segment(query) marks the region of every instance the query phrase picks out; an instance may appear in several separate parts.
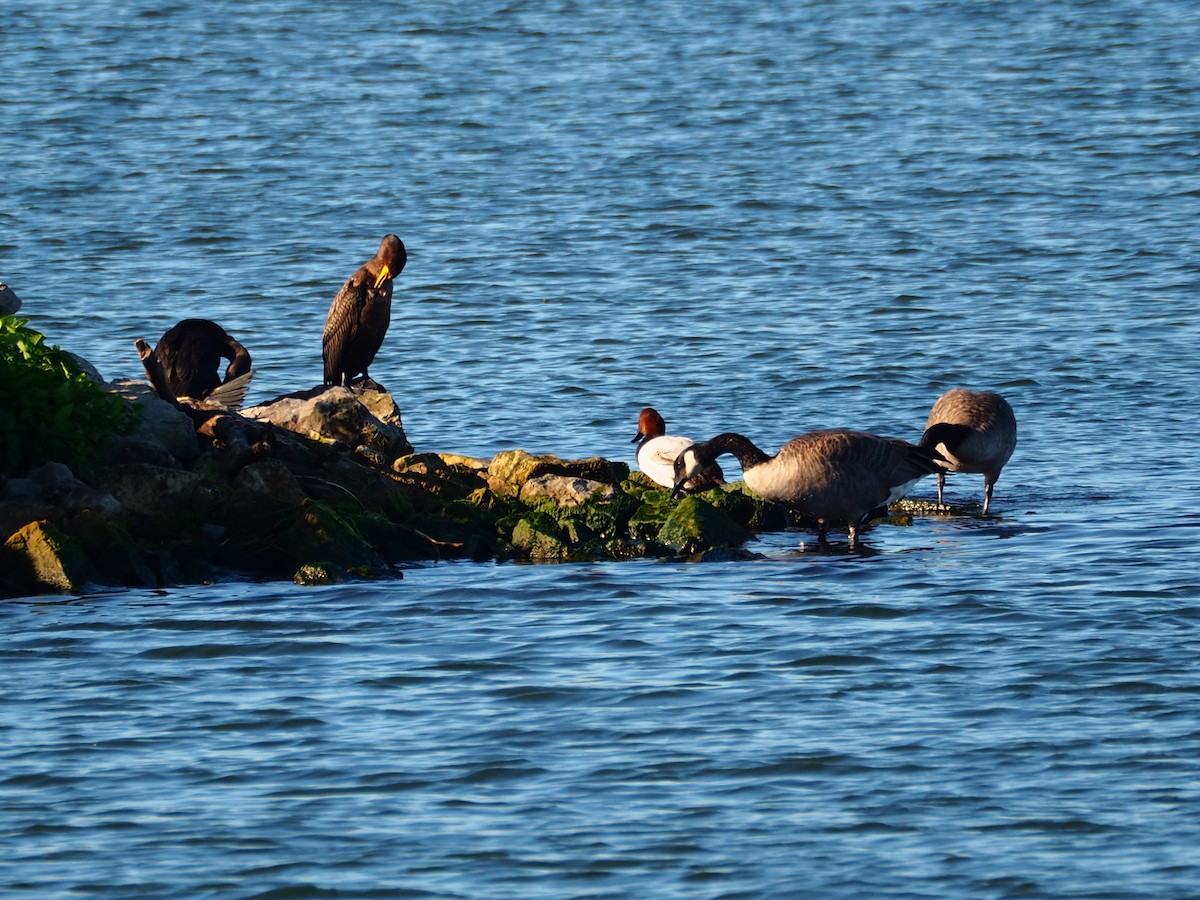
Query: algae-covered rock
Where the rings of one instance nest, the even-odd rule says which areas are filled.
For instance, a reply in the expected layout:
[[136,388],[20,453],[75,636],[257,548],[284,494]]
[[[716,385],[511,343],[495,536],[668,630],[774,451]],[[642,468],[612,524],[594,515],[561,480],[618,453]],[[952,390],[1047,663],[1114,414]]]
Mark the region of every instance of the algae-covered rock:
[[748,491],[742,482],[734,485],[709,489],[696,496],[725,513],[738,524],[751,531],[777,531],[784,530],[792,520],[787,506],[780,502],[761,499]]
[[695,496],[689,496],[680,501],[667,518],[658,536],[659,542],[678,551],[691,554],[715,547],[725,547],[738,546],[748,539],[749,533],[723,512]]
[[511,541],[514,546],[526,552],[531,559],[544,561],[563,559],[568,549],[565,539],[565,532],[552,516],[542,512],[530,511],[518,520],[513,530]]
[[643,501],[631,515],[627,525],[629,536],[636,540],[653,540],[657,538],[668,518],[676,507],[666,491],[655,491],[642,494]]
[[76,542],[48,521],[31,522],[8,538],[5,544],[11,558],[17,560],[16,571],[18,584],[25,583],[31,592],[43,589],[65,593],[81,593],[88,585],[100,583],[102,577]]
[[231,548],[231,557],[238,565],[277,574],[294,573],[304,565],[317,564],[332,566],[355,578],[372,578],[387,577],[393,571],[368,542],[351,517],[324,503],[308,500],[300,507],[286,515],[270,530],[263,530],[245,538],[236,548]]

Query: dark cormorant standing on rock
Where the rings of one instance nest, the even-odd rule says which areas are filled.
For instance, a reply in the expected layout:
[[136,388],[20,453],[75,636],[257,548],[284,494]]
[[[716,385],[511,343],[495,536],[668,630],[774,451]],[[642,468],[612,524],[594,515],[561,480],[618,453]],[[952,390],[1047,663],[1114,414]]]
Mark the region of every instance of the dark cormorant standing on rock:
[[323,335],[324,383],[335,385],[349,384],[355,376],[361,374],[364,380],[368,379],[367,370],[381,346],[390,322],[393,280],[405,267],[407,256],[403,242],[394,234],[388,234],[382,241],[377,253],[345,282],[333,300],[327,317]]
[[[251,377],[251,357],[247,350],[216,323],[205,319],[184,319],[168,330],[157,343],[154,354],[163,369],[170,387],[177,397],[186,397],[195,400],[206,399],[231,407],[237,407],[244,397]],[[218,373],[221,358],[230,360],[223,379]]]

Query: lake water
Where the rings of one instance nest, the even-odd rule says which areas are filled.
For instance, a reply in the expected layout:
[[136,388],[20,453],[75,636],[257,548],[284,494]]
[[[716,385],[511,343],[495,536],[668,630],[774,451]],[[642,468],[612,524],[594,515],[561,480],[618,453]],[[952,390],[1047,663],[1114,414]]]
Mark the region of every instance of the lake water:
[[[251,403],[318,383],[322,321],[338,285],[394,230],[409,246],[387,341],[370,372],[395,394],[416,449],[490,456],[505,448],[630,460],[638,410],[653,404],[678,434],[742,431],[770,450],[814,427],[849,426],[915,440],[934,399],[949,386],[999,389],[1017,410],[1021,443],[995,490],[994,516],[925,517],[867,532],[864,552],[817,551],[808,532],[764,535],[756,562],[430,566],[388,582],[302,589],[288,584],[229,584],[0,605],[0,893],[35,896],[419,897],[1194,896],[1200,891],[1200,530],[1196,398],[1200,392],[1200,20],[1190,2],[1145,2],[528,3],[20,2],[0,5],[0,277],[21,296],[32,324],[112,377],[142,377],[133,344],[190,315],[217,319],[255,356]],[[947,492],[957,502],[981,497],[981,477],[952,476]]]

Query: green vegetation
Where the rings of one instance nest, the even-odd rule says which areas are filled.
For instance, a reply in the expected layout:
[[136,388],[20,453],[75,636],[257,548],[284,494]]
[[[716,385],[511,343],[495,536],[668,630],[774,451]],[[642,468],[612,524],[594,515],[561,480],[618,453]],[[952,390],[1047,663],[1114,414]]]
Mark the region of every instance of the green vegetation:
[[69,352],[45,343],[44,336],[25,326],[28,320],[0,316],[0,473],[16,474],[50,460],[84,469],[120,435],[135,431],[139,419],[135,408],[118,396],[109,393],[86,376]]

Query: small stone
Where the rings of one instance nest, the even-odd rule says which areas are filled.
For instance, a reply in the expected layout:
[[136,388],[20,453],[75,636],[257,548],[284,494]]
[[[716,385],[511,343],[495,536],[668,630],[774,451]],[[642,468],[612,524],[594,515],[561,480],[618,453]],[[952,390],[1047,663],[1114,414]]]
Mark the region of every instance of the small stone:
[[324,585],[340,583],[344,580],[335,567],[322,563],[312,563],[303,565],[297,570],[293,577],[293,582],[299,585],[309,586]]

